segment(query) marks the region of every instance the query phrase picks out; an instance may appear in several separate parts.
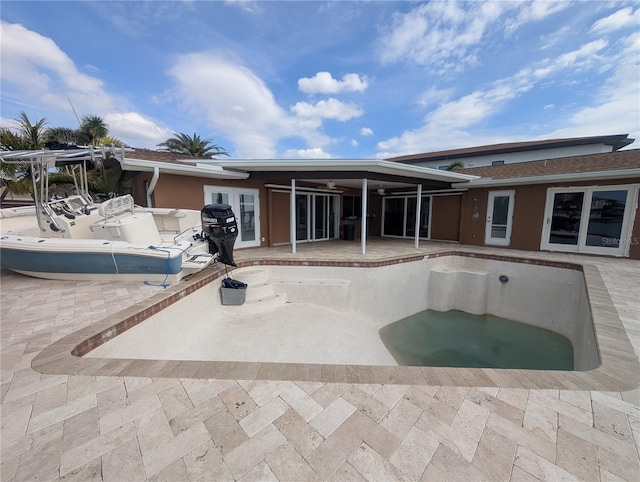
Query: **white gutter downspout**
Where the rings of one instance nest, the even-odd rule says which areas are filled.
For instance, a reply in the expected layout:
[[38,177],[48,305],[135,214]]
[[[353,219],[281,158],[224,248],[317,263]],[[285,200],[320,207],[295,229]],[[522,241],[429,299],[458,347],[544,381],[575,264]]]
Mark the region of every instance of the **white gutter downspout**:
[[420,233],[419,233],[421,213],[421,205],[422,185],[418,183],[417,190],[417,202],[416,209],[415,232],[415,248],[418,249],[419,247],[419,237]]
[[366,244],[367,222],[367,218],[368,206],[367,208],[368,201],[367,190],[368,183],[367,178],[363,178],[362,183],[362,205],[361,228],[361,249],[362,255],[366,255]]
[[296,254],[296,222],[295,218],[296,202],[296,184],[295,179],[292,178],[291,181],[290,210],[290,238],[292,249],[292,254]]
[[157,166],[153,166],[153,175],[150,183],[148,188],[147,189],[147,207],[151,208],[152,206],[153,208],[152,201],[152,195],[158,181],[159,177],[159,169]]

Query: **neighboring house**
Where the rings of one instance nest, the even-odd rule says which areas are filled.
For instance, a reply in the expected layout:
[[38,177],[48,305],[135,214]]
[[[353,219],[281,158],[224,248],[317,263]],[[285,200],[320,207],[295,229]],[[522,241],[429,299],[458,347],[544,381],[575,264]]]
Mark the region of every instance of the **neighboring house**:
[[627,134],[620,135],[597,136],[508,143],[457,149],[395,157],[388,160],[445,170],[454,162],[463,164],[465,168],[507,164],[545,159],[550,159],[582,155],[615,152],[633,143],[635,139],[629,139]]
[[[226,203],[231,205],[239,220],[238,248],[290,244],[294,252],[298,243],[337,239],[358,239],[365,254],[367,237],[379,236],[414,239],[417,246],[422,239],[530,250],[550,250],[640,258],[640,216],[637,209],[640,183],[640,150],[617,151],[634,140],[625,135],[572,140],[576,152],[561,158],[543,158],[555,141],[526,142],[525,152],[538,160],[450,171],[444,171],[397,160],[252,160],[186,159],[172,154],[141,150],[128,153],[123,168],[134,198],[138,204],[199,209],[206,204]],[[608,139],[609,151],[582,155],[586,145],[595,146],[594,139]],[[534,143],[544,148],[536,153],[530,150]],[[480,157],[486,156],[486,149],[477,148]]]

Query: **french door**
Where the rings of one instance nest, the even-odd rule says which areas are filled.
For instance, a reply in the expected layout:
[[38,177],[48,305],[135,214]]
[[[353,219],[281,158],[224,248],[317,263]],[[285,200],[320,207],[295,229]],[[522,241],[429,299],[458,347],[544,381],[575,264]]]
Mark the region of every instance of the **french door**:
[[485,244],[503,246],[509,246],[511,238],[513,216],[515,192],[514,190],[508,190],[506,191],[493,191],[489,192],[485,232]]
[[634,199],[637,195],[637,186],[598,186],[585,188],[552,188],[548,190],[546,204],[541,249],[550,250],[623,256],[628,255],[630,226],[635,209]]
[[236,247],[240,248],[260,246],[260,220],[259,191],[256,189],[247,189],[213,186],[204,186],[205,200],[205,204],[230,204],[236,216],[238,224],[238,236],[235,243]]

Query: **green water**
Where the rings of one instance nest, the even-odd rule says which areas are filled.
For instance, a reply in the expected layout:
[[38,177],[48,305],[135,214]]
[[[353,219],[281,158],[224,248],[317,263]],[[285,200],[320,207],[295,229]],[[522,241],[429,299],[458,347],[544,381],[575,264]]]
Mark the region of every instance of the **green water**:
[[386,326],[379,331],[382,340],[399,365],[412,366],[495,368],[558,370],[573,370],[573,349],[571,343],[564,337],[553,332],[508,320],[487,315],[474,315],[458,311],[440,312],[427,310]]

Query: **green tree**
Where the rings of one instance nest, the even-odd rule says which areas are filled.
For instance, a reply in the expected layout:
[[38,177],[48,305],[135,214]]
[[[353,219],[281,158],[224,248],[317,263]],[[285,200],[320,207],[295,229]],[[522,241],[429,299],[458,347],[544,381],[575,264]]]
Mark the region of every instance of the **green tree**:
[[24,149],[40,149],[44,147],[46,130],[45,126],[47,122],[45,118],[40,119],[33,124],[32,124],[27,115],[23,110],[15,120],[18,122],[17,128],[18,134],[23,140],[25,144]]
[[465,165],[463,161],[457,160],[459,161],[454,161],[450,163],[447,167],[447,170],[450,171],[454,170],[461,169],[465,168]]
[[230,156],[222,147],[212,144],[212,139],[202,139],[195,132],[192,137],[183,133],[177,133],[172,137],[157,145],[162,148],[161,150],[183,154],[198,158],[214,158],[218,156]]
[[126,147],[125,143],[119,139],[115,137],[111,136],[106,136],[100,140],[99,145],[118,147]]
[[54,127],[48,129],[45,138],[47,144],[51,143],[58,144],[72,145],[76,145],[80,143],[81,133],[77,130],[65,127]]
[[107,137],[108,133],[108,126],[101,117],[94,115],[90,115],[88,116],[83,116],[79,130],[82,136],[82,140],[88,141],[87,143],[95,146],[99,144],[101,139]]
[[19,135],[7,128],[0,128],[0,150],[22,150],[27,149],[26,144],[23,138]]

